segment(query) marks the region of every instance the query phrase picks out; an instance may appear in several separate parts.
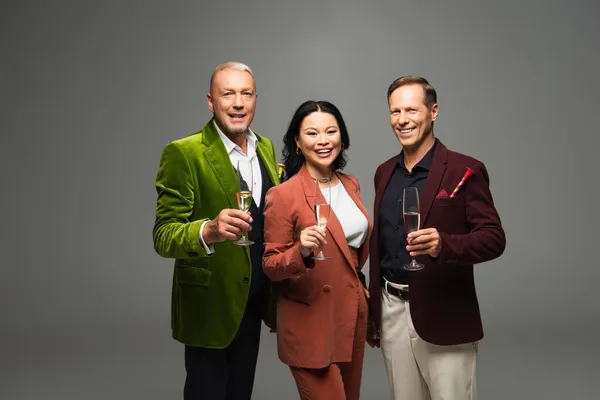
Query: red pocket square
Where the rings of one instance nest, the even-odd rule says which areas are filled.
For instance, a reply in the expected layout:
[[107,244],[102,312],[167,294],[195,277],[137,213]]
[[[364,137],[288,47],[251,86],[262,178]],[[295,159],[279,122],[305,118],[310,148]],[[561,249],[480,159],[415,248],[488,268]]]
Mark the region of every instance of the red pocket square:
[[449,198],[449,196],[447,192],[443,189],[436,195],[436,199],[445,198]]

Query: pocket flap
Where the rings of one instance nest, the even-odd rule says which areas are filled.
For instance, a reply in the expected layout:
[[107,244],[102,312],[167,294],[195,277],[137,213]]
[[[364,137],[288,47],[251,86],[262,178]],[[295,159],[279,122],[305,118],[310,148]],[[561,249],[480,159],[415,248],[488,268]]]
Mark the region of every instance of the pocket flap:
[[461,197],[449,198],[450,197],[446,198],[438,198],[434,200],[433,205],[434,206],[450,206],[463,205],[464,203],[463,198]]
[[312,305],[318,294],[318,286],[314,279],[312,279],[311,272],[307,272],[284,280],[278,283],[280,294],[287,299],[308,305]]
[[185,266],[180,266],[176,268],[176,276],[178,284],[188,285],[208,287],[210,282],[211,275],[211,271],[201,268],[197,267]]

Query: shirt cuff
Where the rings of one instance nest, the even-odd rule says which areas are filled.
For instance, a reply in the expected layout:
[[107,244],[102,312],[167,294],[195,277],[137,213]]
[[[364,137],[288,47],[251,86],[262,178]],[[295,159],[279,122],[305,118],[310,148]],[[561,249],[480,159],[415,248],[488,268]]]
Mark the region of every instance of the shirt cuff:
[[215,250],[214,244],[209,247],[205,242],[202,237],[202,235],[203,229],[206,223],[210,222],[211,221],[206,221],[201,224],[199,232],[199,238],[207,254],[208,255],[212,254],[216,251]]

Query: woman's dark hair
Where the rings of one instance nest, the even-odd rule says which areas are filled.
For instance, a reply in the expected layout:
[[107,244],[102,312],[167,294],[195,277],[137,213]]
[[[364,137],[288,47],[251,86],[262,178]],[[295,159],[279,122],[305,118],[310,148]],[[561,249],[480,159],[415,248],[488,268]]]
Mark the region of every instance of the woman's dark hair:
[[342,170],[346,164],[345,150],[350,147],[350,142],[348,132],[344,121],[338,108],[329,102],[325,101],[311,101],[305,102],[299,106],[291,120],[283,139],[284,147],[282,151],[285,165],[285,179],[289,179],[298,172],[306,161],[303,154],[298,154],[296,150],[297,149],[296,140],[299,136],[302,122],[308,115],[314,112],[322,112],[332,114],[336,120],[340,130],[342,149],[338,156],[333,163],[333,171]]

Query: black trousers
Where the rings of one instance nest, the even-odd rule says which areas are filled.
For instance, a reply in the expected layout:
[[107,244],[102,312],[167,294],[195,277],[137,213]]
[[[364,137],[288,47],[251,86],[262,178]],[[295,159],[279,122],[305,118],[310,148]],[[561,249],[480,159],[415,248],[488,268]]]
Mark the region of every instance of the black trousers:
[[263,308],[260,304],[253,306],[249,304],[246,310],[236,336],[230,345],[224,349],[214,349],[185,346],[185,366],[187,374],[184,389],[184,400],[242,400],[251,399],[253,387],[260,340],[261,326],[261,316]]

